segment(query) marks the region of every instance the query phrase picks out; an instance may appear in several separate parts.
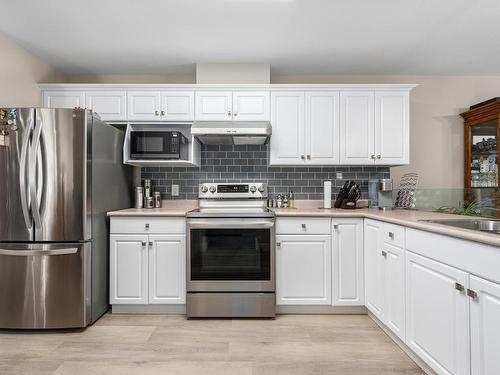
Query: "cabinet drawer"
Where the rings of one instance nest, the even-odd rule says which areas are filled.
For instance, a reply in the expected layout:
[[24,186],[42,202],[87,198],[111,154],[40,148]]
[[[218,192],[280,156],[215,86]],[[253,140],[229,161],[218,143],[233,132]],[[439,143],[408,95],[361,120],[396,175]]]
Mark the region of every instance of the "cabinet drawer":
[[116,233],[123,234],[127,233],[140,234],[154,233],[163,234],[185,234],[186,229],[185,224],[185,218],[147,217],[111,217],[110,233]]
[[331,234],[331,230],[330,225],[331,220],[328,218],[315,218],[305,217],[303,218],[278,218],[276,221],[276,233],[279,234]]
[[384,223],[382,229],[382,237],[384,242],[400,248],[405,248],[405,227],[393,224]]

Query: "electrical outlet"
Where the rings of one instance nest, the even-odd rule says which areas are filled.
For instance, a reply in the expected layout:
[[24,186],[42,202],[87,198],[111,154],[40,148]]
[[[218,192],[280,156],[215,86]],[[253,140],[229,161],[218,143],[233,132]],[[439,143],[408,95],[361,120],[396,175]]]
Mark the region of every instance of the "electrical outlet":
[[336,179],[340,180],[343,179],[343,175],[342,172],[336,172]]
[[171,196],[179,196],[179,185],[177,184],[172,184],[171,189]]

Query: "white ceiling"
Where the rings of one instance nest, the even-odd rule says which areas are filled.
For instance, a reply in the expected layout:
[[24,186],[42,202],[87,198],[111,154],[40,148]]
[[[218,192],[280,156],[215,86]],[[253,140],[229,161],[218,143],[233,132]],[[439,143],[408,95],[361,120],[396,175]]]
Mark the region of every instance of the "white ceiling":
[[500,75],[500,0],[79,0],[0,0],[1,17],[0,30],[29,50],[68,74],[192,74],[196,63],[220,62],[271,63],[273,74],[385,74]]

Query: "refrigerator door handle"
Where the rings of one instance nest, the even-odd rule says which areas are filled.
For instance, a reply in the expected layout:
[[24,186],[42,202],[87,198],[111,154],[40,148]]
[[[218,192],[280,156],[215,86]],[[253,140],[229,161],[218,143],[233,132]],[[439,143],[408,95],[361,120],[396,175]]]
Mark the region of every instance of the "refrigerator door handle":
[[79,250],[76,248],[55,249],[47,250],[19,250],[1,249],[0,247],[0,255],[19,256],[42,256],[65,255],[74,254]]
[[40,209],[38,199],[37,176],[37,167],[38,155],[40,147],[40,142],[42,127],[42,121],[37,119],[37,124],[35,124],[35,128],[33,136],[32,141],[31,151],[29,159],[29,174],[30,194],[32,213],[36,229],[41,229],[42,227]]
[[30,230],[32,227],[32,222],[30,214],[29,199],[29,186],[27,186],[26,180],[29,175],[28,163],[29,149],[29,144],[30,136],[32,131],[33,123],[32,117],[25,131],[23,136],[21,149],[20,154],[20,171],[19,175],[20,181],[19,180],[20,192],[21,206],[26,226]]

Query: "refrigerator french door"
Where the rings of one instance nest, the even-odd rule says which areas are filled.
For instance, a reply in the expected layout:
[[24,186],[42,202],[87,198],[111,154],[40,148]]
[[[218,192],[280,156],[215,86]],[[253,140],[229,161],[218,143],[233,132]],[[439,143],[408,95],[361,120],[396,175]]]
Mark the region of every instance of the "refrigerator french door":
[[[124,208],[130,200],[108,199],[111,203],[107,203],[99,197],[114,181],[117,195],[123,192],[124,178],[120,174],[123,168],[119,150],[121,139],[118,130],[100,121],[91,111],[80,109],[9,108],[4,110],[9,112],[15,120],[9,127],[9,145],[0,147],[0,257],[0,328],[57,328],[80,327],[88,325],[107,309],[107,267],[105,211],[114,208]],[[97,181],[92,181],[96,172],[101,178]]]

